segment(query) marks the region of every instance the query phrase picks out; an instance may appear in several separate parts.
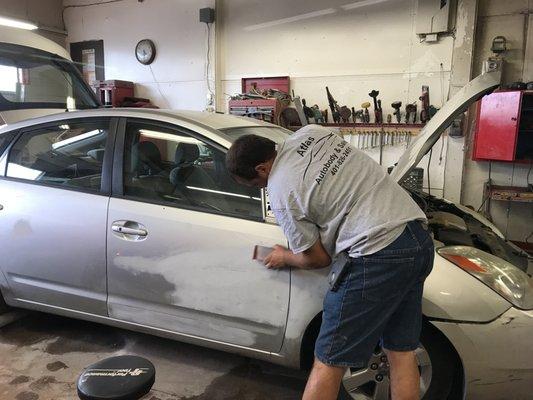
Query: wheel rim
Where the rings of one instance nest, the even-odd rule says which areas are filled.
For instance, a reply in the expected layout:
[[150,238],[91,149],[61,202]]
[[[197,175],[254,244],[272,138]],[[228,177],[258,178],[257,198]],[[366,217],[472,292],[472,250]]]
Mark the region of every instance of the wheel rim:
[[[387,358],[384,351],[380,350],[373,354],[367,367],[362,369],[357,369],[349,368],[346,373],[343,379],[343,386],[347,393],[355,400],[389,400],[390,396],[390,389],[389,366]],[[428,353],[424,347],[420,346],[415,351],[417,361],[420,374],[420,398],[422,398],[428,390],[431,383],[432,369],[430,358]]]

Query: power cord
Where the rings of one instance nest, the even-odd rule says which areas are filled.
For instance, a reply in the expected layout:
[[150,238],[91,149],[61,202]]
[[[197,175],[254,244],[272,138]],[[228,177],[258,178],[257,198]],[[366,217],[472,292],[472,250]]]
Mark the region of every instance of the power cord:
[[151,65],[148,65],[150,71],[153,78],[155,84],[160,95],[165,102],[167,106],[168,109],[171,109],[170,104],[164,95],[161,90],[160,85],[154,73]]
[[212,108],[214,103],[214,93],[211,86],[210,78],[211,60],[210,61],[211,55],[211,27],[209,23],[206,23],[207,33],[207,40],[206,63],[206,69],[205,73],[206,83],[210,98],[207,105],[206,109]]

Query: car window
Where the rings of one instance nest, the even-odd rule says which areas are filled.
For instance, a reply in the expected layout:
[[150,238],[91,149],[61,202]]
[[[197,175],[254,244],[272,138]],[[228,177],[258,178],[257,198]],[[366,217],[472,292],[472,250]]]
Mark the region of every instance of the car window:
[[9,132],[1,134],[0,135],[0,158],[9,145],[11,141],[17,135],[15,134],[19,131],[11,131],[13,132]]
[[56,55],[29,47],[4,43],[0,43],[0,109],[5,110],[36,108],[75,108],[79,109],[96,108],[98,104],[94,95],[87,86],[73,63]]
[[100,190],[102,170],[106,140],[108,135],[109,125],[108,119],[88,122],[62,122],[52,126],[48,126],[23,133],[11,148],[8,158],[7,171],[6,176],[40,183],[53,186],[77,188],[96,192]]
[[126,136],[124,160],[124,192],[125,196],[150,202],[169,204],[179,207],[198,209],[204,211],[220,213],[247,218],[258,219],[262,218],[261,194],[259,190],[240,185],[233,181],[225,166],[225,152],[210,144],[194,137],[185,129],[165,127],[142,122],[129,122],[126,127]]

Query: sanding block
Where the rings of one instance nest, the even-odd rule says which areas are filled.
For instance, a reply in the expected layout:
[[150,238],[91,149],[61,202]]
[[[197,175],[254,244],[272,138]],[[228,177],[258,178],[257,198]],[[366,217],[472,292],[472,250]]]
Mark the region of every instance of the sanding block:
[[258,261],[263,262],[268,255],[274,250],[273,248],[259,245],[255,245],[253,255],[253,260],[257,260]]

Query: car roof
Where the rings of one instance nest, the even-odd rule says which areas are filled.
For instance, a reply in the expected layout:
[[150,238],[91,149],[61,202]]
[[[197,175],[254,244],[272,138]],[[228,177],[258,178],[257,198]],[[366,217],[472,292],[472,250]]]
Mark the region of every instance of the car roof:
[[23,29],[4,26],[0,26],[0,42],[24,46],[33,48],[57,55],[68,60],[71,60],[70,56],[66,49],[54,42],[32,31]]
[[214,139],[214,135],[225,140],[224,144],[229,146],[233,140],[223,132],[225,129],[253,127],[265,127],[274,128],[278,126],[250,118],[218,113],[194,111],[182,110],[184,111],[160,109],[122,108],[98,108],[100,109],[85,110],[69,112],[61,112],[40,117],[22,120],[22,121],[0,127],[0,135],[5,132],[17,129],[22,129],[36,125],[50,123],[67,119],[73,119],[97,117],[124,117],[149,119],[160,122],[180,124],[186,128],[192,126],[201,128],[211,133],[210,137]]

